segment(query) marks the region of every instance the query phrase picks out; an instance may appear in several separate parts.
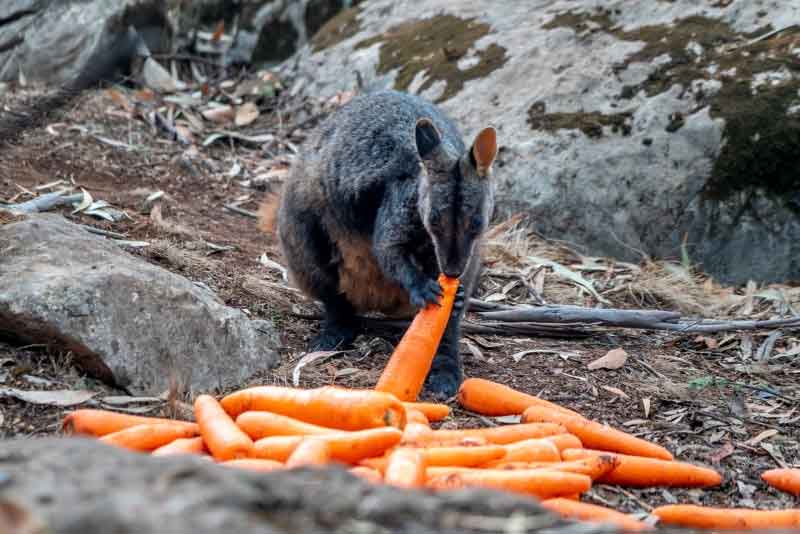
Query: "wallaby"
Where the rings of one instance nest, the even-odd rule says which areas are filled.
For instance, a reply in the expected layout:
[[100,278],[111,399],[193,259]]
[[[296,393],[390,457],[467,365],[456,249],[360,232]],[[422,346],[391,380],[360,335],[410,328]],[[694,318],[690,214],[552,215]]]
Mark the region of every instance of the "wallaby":
[[497,153],[495,128],[483,128],[468,150],[456,125],[439,108],[419,97],[395,91],[381,91],[359,95],[327,117],[309,136],[291,170],[281,196],[277,219],[279,241],[293,283],[308,295],[323,302],[325,313],[320,333],[309,344],[309,350],[329,350],[348,346],[357,336],[356,312],[378,311],[390,315],[409,315],[429,303],[437,303],[442,290],[437,280],[439,273],[461,278],[459,293],[426,383],[426,390],[438,398],[454,396],[464,377],[459,351],[460,324],[480,270],[480,242],[492,215],[494,204],[492,165]]

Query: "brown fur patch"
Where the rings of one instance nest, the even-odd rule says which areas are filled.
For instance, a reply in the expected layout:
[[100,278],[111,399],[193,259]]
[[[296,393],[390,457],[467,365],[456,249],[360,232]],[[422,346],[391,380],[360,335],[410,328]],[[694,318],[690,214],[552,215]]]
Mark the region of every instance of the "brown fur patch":
[[280,204],[280,196],[276,193],[269,193],[260,204],[258,212],[258,228],[265,233],[272,237],[275,237],[277,228],[277,216]]
[[342,260],[339,269],[339,289],[359,312],[370,311],[378,311],[390,315],[407,315],[413,312],[407,293],[402,287],[386,278],[378,265],[368,240],[348,238],[336,240]]

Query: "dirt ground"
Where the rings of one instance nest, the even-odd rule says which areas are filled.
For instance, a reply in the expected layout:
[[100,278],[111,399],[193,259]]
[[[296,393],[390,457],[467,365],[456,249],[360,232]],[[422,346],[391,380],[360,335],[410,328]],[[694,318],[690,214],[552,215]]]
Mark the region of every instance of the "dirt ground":
[[[126,240],[147,242],[148,246],[125,246],[128,251],[214,289],[227,304],[276,322],[283,333],[282,364],[267,376],[255,376],[246,384],[291,383],[292,372],[318,322],[298,317],[317,314],[317,306],[287,287],[274,263],[260,261],[263,255],[280,265],[281,255],[270,236],[260,231],[250,213],[279,184],[294,151],[319,112],[336,103],[293,103],[274,98],[257,102],[262,115],[244,130],[249,135],[271,133],[274,140],[256,143],[226,140],[209,144],[180,145],[103,91],[86,94],[51,120],[51,127],[28,131],[14,147],[0,150],[0,202],[20,202],[62,186],[85,190],[128,215],[115,223],[66,208],[58,210],[68,219],[124,236]],[[711,490],[656,489],[638,490],[596,486],[587,499],[630,512],[646,512],[653,506],[678,502],[774,508],[799,505],[792,497],[768,488],[758,478],[763,470],[779,466],[800,466],[800,394],[797,331],[786,330],[767,344],[769,332],[734,333],[703,336],[596,328],[593,335],[578,339],[520,336],[465,336],[462,346],[467,376],[485,377],[559,403],[593,418],[665,445],[681,459],[713,466],[725,474],[724,484]],[[638,266],[579,256],[562,244],[543,241],[513,221],[500,221],[487,250],[488,268],[476,297],[495,302],[532,302],[537,294],[550,303],[597,305],[597,295],[616,307],[659,307],[696,315],[767,318],[794,311],[799,297],[797,289],[789,286],[721,288],[700,274],[645,260]],[[122,394],[84,375],[70,364],[70,355],[49,351],[46,346],[0,341],[0,385],[29,390],[87,389],[114,396]],[[400,333],[383,337],[368,331],[353,350],[303,367],[300,386],[332,385],[373,386]],[[0,397],[0,437],[54,435],[67,409]],[[543,268],[530,258],[545,258],[569,266],[593,282],[596,296],[552,268]],[[624,349],[629,357],[620,369],[589,370],[586,365],[616,348]],[[455,415],[443,424],[450,428],[500,423],[465,412],[450,400]],[[12,109],[38,93],[21,91],[7,94],[0,103]],[[119,409],[154,414],[169,412],[168,402]],[[161,191],[163,196],[148,204],[148,195]],[[224,208],[233,202],[248,215]]]

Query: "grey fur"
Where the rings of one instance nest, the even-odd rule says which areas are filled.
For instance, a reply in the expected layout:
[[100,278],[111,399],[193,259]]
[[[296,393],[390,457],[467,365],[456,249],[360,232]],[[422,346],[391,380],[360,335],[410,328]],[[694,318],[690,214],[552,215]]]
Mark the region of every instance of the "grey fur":
[[[456,125],[438,108],[422,98],[395,91],[380,91],[358,96],[327,118],[309,137],[291,172],[283,193],[278,216],[278,235],[293,280],[307,294],[322,301],[327,312],[322,331],[309,347],[314,350],[331,349],[350,342],[355,335],[353,320],[355,311],[376,311],[392,314],[409,314],[428,303],[437,302],[441,289],[436,279],[440,272],[459,277],[465,294],[469,295],[474,287],[480,267],[480,239],[492,215],[494,193],[490,170],[479,175],[472,152],[468,150]],[[462,378],[458,349],[459,325],[465,311],[462,298],[452,314],[428,383],[437,393],[453,393]],[[438,373],[445,385],[432,383]]]

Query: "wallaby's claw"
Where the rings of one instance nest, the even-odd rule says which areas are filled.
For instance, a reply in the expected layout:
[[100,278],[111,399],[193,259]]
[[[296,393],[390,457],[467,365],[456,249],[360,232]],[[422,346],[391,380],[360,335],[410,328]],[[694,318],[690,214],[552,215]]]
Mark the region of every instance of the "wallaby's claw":
[[463,286],[459,285],[456,292],[454,301],[452,309],[454,313],[459,313],[463,310],[466,303],[466,299],[464,290]]
[[415,287],[410,290],[410,300],[413,305],[418,308],[423,308],[428,304],[432,304],[439,305],[439,301],[443,293],[441,286],[437,280],[427,279]]

